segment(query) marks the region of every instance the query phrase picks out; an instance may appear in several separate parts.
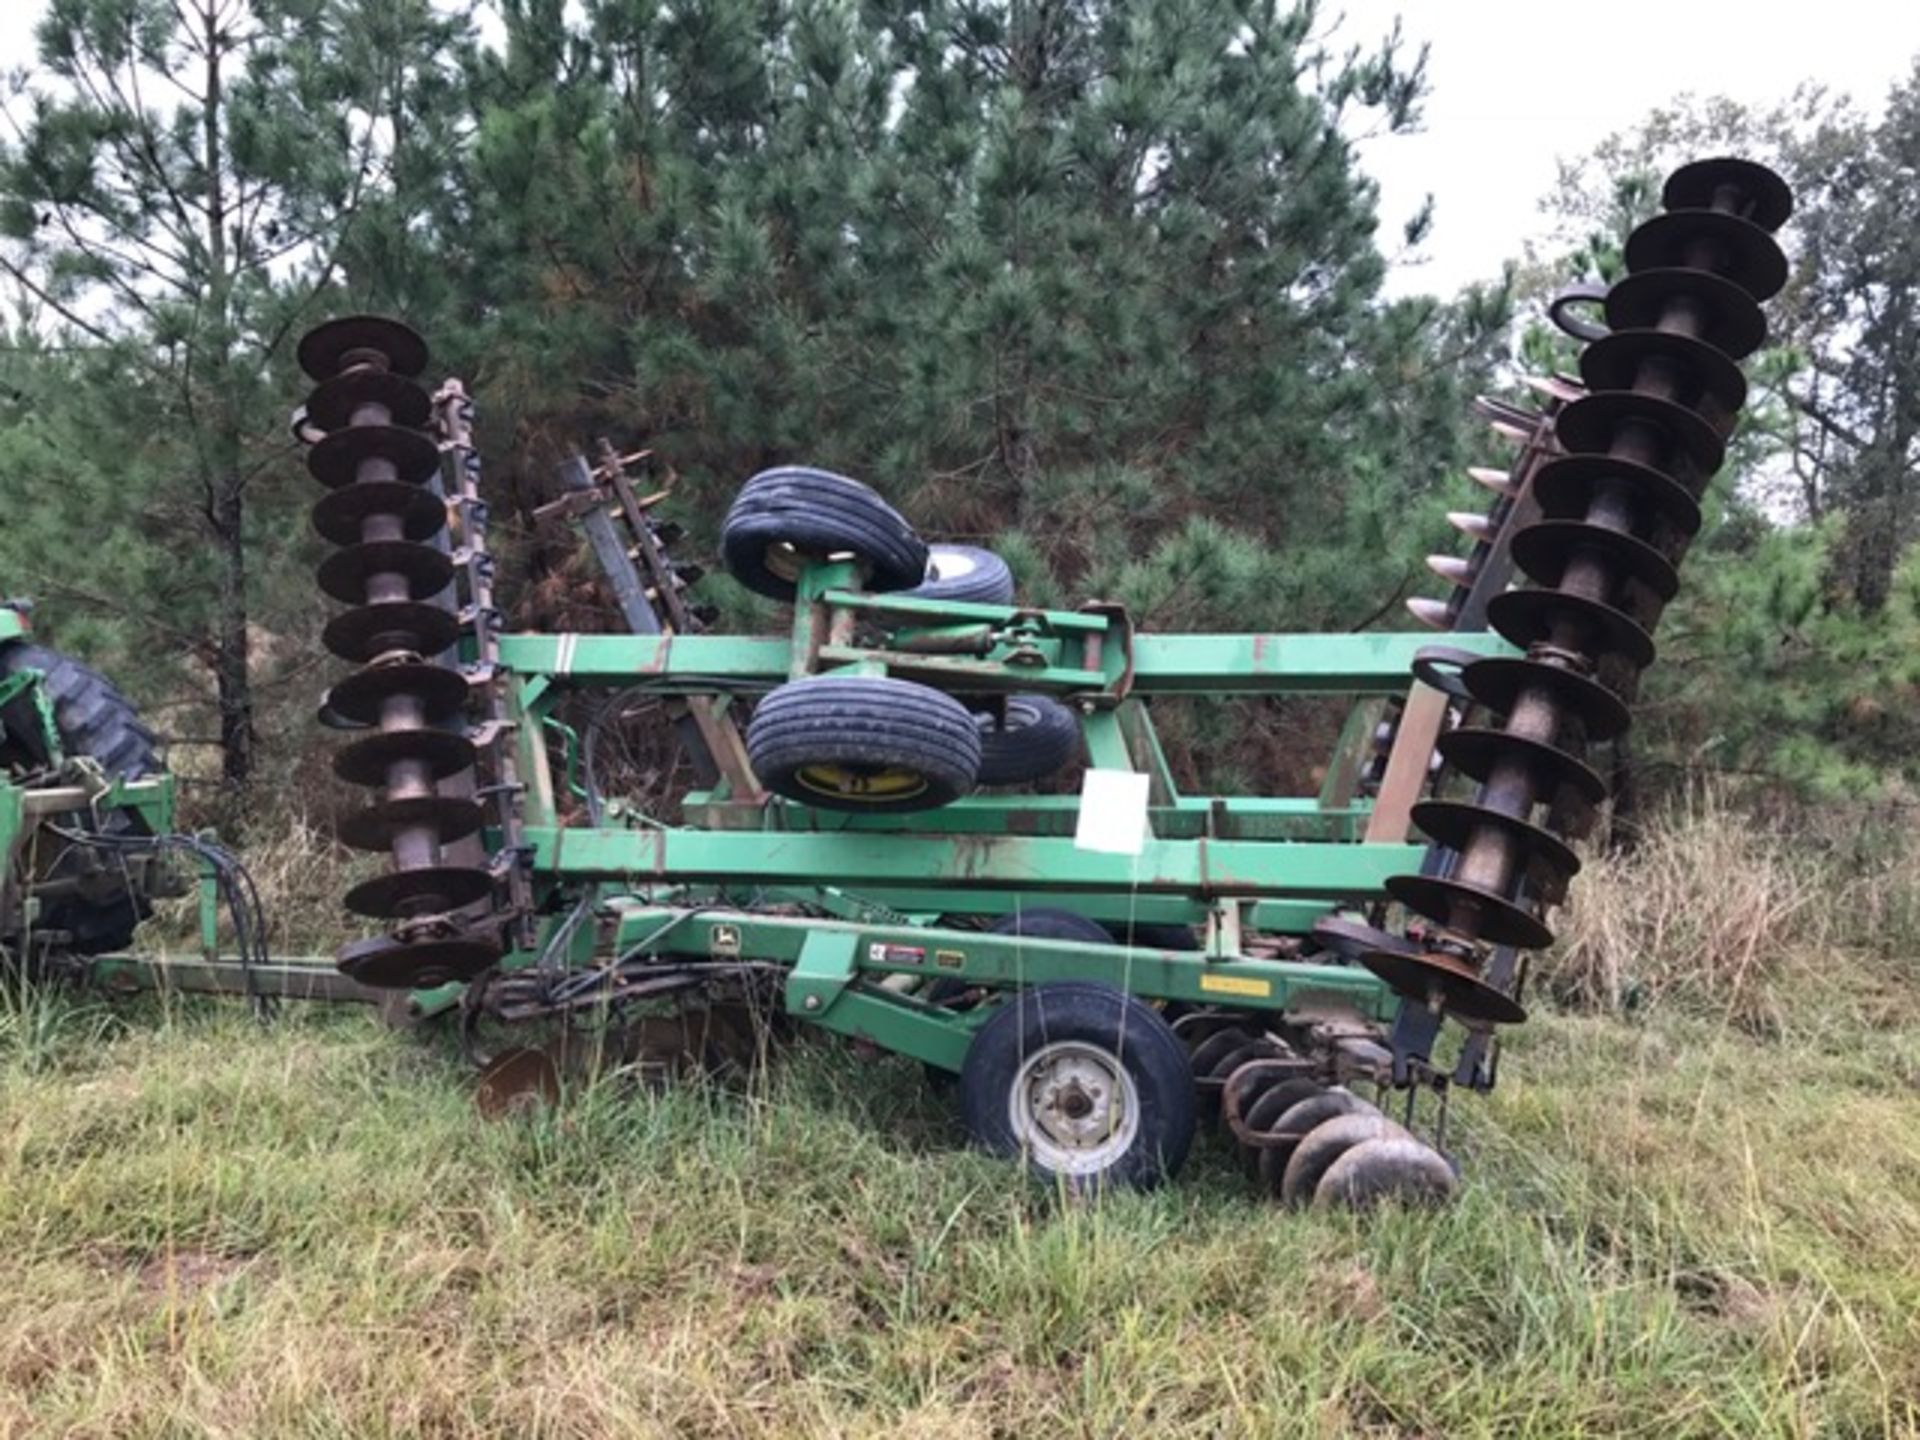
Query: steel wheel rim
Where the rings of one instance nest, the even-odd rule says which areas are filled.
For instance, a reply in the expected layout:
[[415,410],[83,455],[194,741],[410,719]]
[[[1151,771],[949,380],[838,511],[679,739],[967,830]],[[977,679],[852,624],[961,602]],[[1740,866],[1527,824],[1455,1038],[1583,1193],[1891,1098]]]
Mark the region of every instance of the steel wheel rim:
[[795,781],[807,792],[835,800],[879,804],[917,798],[930,789],[925,776],[905,767],[857,767],[828,762],[800,766],[795,772]]
[[1066,1040],[1049,1043],[1027,1056],[1008,1088],[1008,1111],[1012,1132],[1024,1152],[1045,1170],[1072,1178],[1089,1178],[1110,1169],[1132,1147],[1140,1127],[1140,1101],[1135,1081],[1111,1051],[1083,1041]]

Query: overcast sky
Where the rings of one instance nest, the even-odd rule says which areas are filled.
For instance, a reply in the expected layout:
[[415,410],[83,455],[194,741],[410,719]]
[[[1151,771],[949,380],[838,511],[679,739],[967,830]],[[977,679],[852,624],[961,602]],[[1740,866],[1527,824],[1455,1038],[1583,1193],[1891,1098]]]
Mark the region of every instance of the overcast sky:
[[[1382,183],[1383,245],[1392,250],[1404,223],[1429,192],[1436,198],[1435,228],[1423,249],[1425,263],[1396,271],[1391,290],[1450,293],[1465,282],[1489,276],[1543,229],[1537,206],[1553,182],[1556,156],[1579,156],[1600,139],[1688,90],[1760,103],[1786,97],[1803,80],[1816,80],[1874,107],[1920,52],[1920,6],[1898,0],[1744,0],[1613,0],[1610,4],[1578,5],[1562,0],[1323,0],[1323,15],[1344,14],[1343,35],[1365,43],[1387,32],[1398,14],[1411,41],[1431,41],[1431,90],[1423,133],[1370,140],[1362,163]],[[32,58],[31,29],[43,6],[36,0],[0,0],[0,69],[23,65]]]

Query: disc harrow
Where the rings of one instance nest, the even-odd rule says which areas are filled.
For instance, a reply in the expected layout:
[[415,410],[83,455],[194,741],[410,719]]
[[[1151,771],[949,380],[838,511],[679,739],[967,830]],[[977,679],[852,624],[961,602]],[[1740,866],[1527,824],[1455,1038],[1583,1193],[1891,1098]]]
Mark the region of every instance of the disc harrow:
[[466,627],[448,596],[457,565],[446,541],[448,508],[440,492],[441,446],[423,427],[433,413],[433,399],[414,381],[427,365],[427,346],[411,329],[386,318],[356,316],[328,322],[302,338],[298,360],[317,385],[305,406],[309,471],[329,492],[313,507],[314,528],[337,548],[318,569],[321,590],[349,607],[326,623],[322,641],[332,654],[361,667],[331,689],[326,710],[337,725],[365,731],[335,753],[334,772],[349,783],[379,789],[379,800],[338,827],[350,847],[389,854],[392,869],[352,887],[344,903],[360,915],[397,922],[390,934],[346,946],[337,957],[341,970],[364,984],[418,989],[472,977],[498,959],[498,941],[461,923],[456,912],[488,900],[495,884],[491,868],[451,857],[448,849],[479,832],[488,818],[470,783],[477,751],[467,729],[468,679],[446,656]]
[[1478,783],[1471,800],[1428,799],[1413,807],[1413,820],[1452,858],[1439,872],[1394,876],[1388,894],[1429,923],[1415,947],[1375,947],[1360,958],[1411,1005],[1454,1016],[1472,1027],[1518,1022],[1525,1013],[1511,986],[1491,983],[1484,969],[1488,946],[1542,949],[1554,938],[1541,912],[1562,899],[1579,862],[1567,841],[1588,831],[1609,787],[1587,760],[1588,746],[1624,732],[1641,671],[1655,658],[1653,631],[1678,588],[1678,568],[1701,523],[1700,495],[1720,465],[1747,389],[1737,362],[1766,336],[1760,305],[1785,284],[1786,260],[1771,235],[1790,213],[1791,201],[1779,177],[1749,161],[1701,161],[1675,172],[1664,189],[1665,212],[1639,227],[1626,243],[1627,276],[1605,294],[1606,331],[1595,328],[1580,360],[1584,387],[1552,386],[1554,456],[1537,466],[1524,489],[1537,512],[1516,525],[1510,548],[1514,564],[1533,584],[1491,596],[1485,609],[1489,626],[1526,653],[1521,658],[1476,658],[1459,672],[1462,686],[1488,719],[1450,730],[1437,745],[1448,768]]

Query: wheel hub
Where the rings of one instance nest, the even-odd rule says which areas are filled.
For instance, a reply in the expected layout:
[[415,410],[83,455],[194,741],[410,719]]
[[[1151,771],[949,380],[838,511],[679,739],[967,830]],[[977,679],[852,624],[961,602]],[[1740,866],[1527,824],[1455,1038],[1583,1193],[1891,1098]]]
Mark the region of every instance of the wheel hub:
[[1053,1172],[1081,1177],[1103,1171],[1128,1150],[1139,1129],[1138,1093],[1128,1073],[1113,1054],[1085,1042],[1063,1041],[1047,1045],[1027,1058],[1010,1087],[1009,1104],[1013,1131],[1041,1165]]

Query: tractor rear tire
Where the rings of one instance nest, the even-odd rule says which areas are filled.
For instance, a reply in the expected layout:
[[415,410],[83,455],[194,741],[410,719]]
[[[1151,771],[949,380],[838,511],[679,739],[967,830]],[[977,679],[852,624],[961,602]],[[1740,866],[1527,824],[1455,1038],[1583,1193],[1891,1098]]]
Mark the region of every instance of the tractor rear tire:
[[1013,576],[1006,562],[992,551],[972,546],[936,544],[930,546],[924,581],[903,593],[909,598],[995,605],[1013,604],[1015,590]]
[[[39,670],[63,750],[69,756],[95,760],[110,779],[133,779],[165,773],[153,732],[141,721],[134,705],[102,674],[74,658],[32,643],[15,643],[0,650],[0,673],[11,675],[27,669]],[[47,903],[38,923],[43,929],[69,932],[72,952],[82,955],[97,955],[124,949],[152,908],[144,896],[124,891],[102,898],[64,897]],[[127,833],[133,822],[127,814],[106,814],[100,828],[110,833]]]
[[1079,718],[1069,707],[1044,695],[1013,695],[1006,698],[1004,719],[984,714],[977,716],[983,752],[978,782],[984,786],[1006,786],[1030,784],[1050,778],[1074,762],[1080,754],[1082,738]]
[[1184,1048],[1162,1016],[1136,998],[1110,986],[1085,982],[1049,982],[1024,989],[1000,1007],[980,1028],[969,1046],[961,1076],[961,1111],[968,1134],[976,1145],[998,1155],[1023,1158],[1035,1177],[1081,1194],[1109,1187],[1148,1189],[1177,1174],[1191,1146],[1197,1122],[1193,1077]]
[[867,588],[876,592],[906,590],[924,581],[929,551],[905,518],[868,486],[848,477],[808,467],[789,466],[766,470],[750,479],[737,494],[721,528],[721,553],[727,569],[745,588],[772,599],[791,602],[795,597],[799,566],[804,559],[851,558],[865,572]]
[[106,677],[80,661],[37,644],[17,643],[0,650],[0,672],[10,676],[26,669],[40,670],[61,742],[68,755],[91,758],[113,779],[130,779],[163,773],[154,734],[140,719],[134,705]]
[[933,809],[950,802],[974,788],[980,762],[980,739],[972,716],[959,701],[930,687],[889,677],[828,675],[799,679],[776,688],[758,703],[747,730],[748,755],[756,776],[772,792],[820,808],[860,813],[899,813]]

